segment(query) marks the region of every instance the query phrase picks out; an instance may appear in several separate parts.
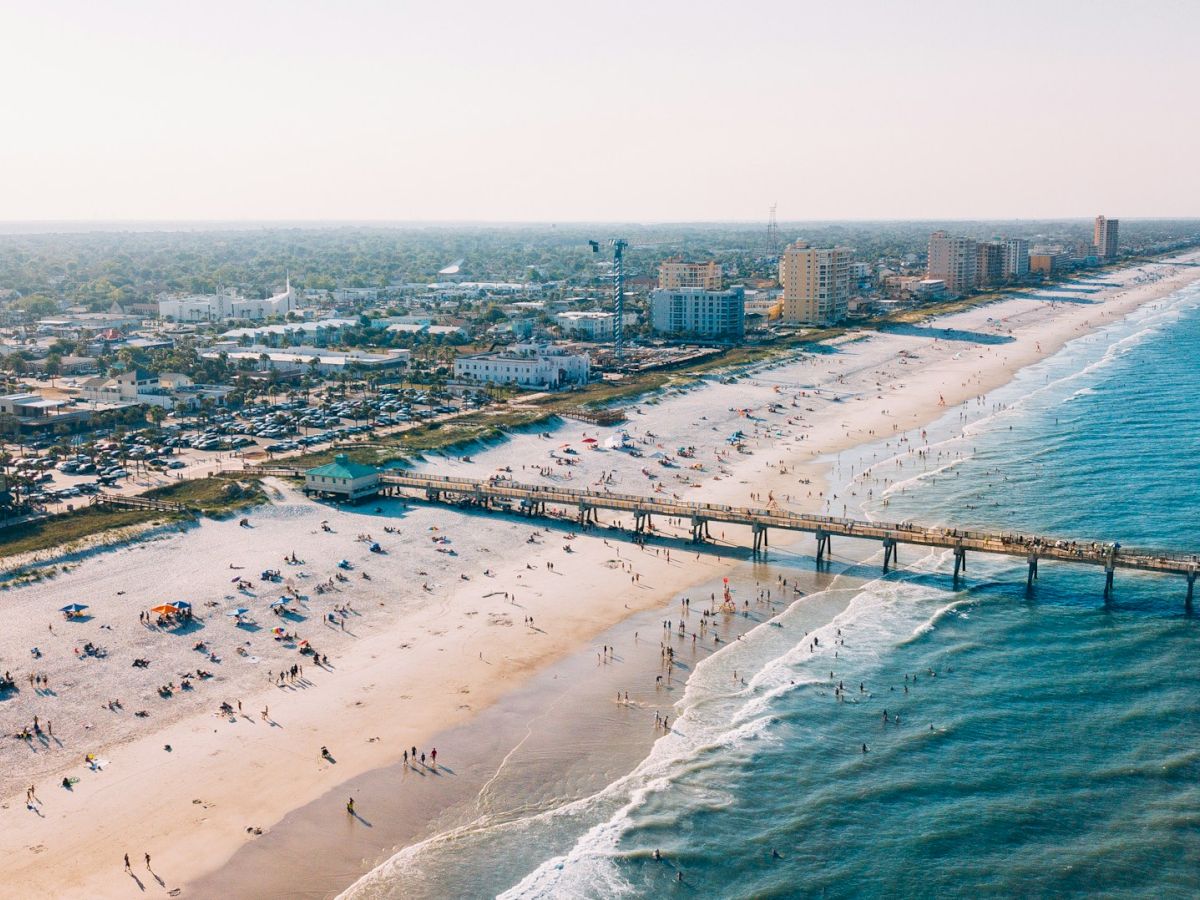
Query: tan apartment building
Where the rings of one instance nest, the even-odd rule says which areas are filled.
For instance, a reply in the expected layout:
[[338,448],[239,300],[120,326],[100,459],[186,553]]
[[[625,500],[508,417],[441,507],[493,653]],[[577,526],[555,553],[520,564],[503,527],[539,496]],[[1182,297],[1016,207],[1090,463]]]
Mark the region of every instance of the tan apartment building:
[[1004,278],[1005,245],[1001,242],[978,242],[976,246],[976,263],[977,283],[981,286],[989,286],[1001,282]]
[[847,316],[851,291],[851,264],[853,251],[847,247],[813,248],[803,241],[797,241],[784,250],[779,263],[779,277],[783,290],[783,321],[790,324],[827,325],[843,320]]
[[1098,256],[1103,259],[1113,258],[1117,255],[1118,247],[1119,219],[1107,219],[1101,214],[1094,220],[1094,238],[1093,242]]
[[928,252],[927,277],[944,281],[947,290],[952,293],[960,294],[972,292],[979,285],[978,270],[978,250],[974,239],[950,236],[947,232],[938,230],[932,234],[929,241]]
[[1069,268],[1070,260],[1070,254],[1057,250],[1034,249],[1029,256],[1029,272],[1036,274],[1054,274]]
[[721,268],[716,261],[702,262],[684,262],[681,257],[674,257],[663,261],[660,265],[658,286],[659,290],[672,290],[693,288],[710,291],[721,291],[723,285]]

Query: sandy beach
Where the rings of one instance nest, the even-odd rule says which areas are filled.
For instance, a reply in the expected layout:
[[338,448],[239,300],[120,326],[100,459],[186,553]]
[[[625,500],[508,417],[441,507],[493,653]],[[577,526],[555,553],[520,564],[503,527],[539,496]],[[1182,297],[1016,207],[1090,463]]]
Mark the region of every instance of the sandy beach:
[[[269,485],[275,502],[247,513],[250,527],[211,521],[73,561],[50,579],[0,592],[0,672],[11,671],[20,690],[0,698],[0,856],[5,874],[0,896],[141,896],[145,893],[263,896],[330,896],[345,888],[396,848],[472,820],[493,775],[527,734],[563,750],[543,765],[580,765],[579,790],[630,767],[655,737],[654,715],[668,711],[686,668],[666,686],[658,640],[641,629],[671,615],[683,596],[706,605],[727,575],[754,587],[748,535],[732,528],[701,549],[686,544],[687,529],[663,524],[642,548],[608,515],[594,531],[576,534],[575,525],[392,500],[341,508],[312,503],[283,482]],[[715,379],[646,399],[624,427],[642,456],[597,448],[610,433],[567,421],[549,434],[523,433],[464,457],[430,457],[422,466],[455,475],[504,473],[521,480],[842,514],[852,504],[830,492],[830,461],[841,451],[920,428],[958,405],[976,400],[1067,343],[1200,277],[1200,269],[1153,263],[1097,276],[1095,293],[1056,291],[999,302],[920,326],[850,334],[820,354],[798,354],[722,383]],[[780,594],[697,638],[695,656],[718,652],[787,601]],[[193,603],[194,619],[174,628],[141,619],[152,606],[180,599]],[[438,766],[405,766],[403,752],[439,750]],[[579,728],[609,735],[589,749],[562,739]],[[66,622],[58,609],[71,601],[88,604],[86,618]],[[284,596],[290,611],[277,616],[268,605]],[[571,712],[567,719],[543,715],[549,704]],[[348,796],[356,797],[358,821],[344,812]],[[806,592],[828,586],[816,576],[802,584]],[[15,738],[37,716],[38,734]],[[299,653],[302,639],[323,658]],[[629,704],[613,702],[616,691],[629,691]]]

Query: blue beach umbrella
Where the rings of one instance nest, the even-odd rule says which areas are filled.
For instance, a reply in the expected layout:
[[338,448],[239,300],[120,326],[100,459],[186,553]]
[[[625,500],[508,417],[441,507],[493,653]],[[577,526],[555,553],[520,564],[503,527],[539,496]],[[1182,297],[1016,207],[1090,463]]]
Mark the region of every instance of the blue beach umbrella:
[[61,608],[59,612],[69,613],[78,613],[88,608],[86,604],[73,603]]
[[186,609],[192,609],[192,604],[187,601],[178,601],[173,604],[176,608],[181,610]]
[[242,607],[238,607],[237,609],[227,612],[226,615],[232,617],[239,617],[249,612],[247,608]]

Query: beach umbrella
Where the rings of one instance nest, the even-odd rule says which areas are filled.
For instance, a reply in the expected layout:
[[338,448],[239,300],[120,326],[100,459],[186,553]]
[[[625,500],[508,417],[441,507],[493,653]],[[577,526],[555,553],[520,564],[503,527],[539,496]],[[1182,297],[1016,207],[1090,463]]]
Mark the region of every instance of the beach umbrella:
[[286,633],[285,629],[281,627],[276,627],[272,629],[272,633],[277,636],[281,636]]
[[299,641],[299,645],[301,647],[305,647],[309,646],[309,641],[307,639]]
[[272,601],[268,606],[273,607],[285,606],[288,602],[287,598],[282,597]]
[[77,603],[72,603],[61,608],[59,612],[70,613],[78,613],[88,608],[88,605]]
[[232,617],[239,617],[249,612],[248,608],[239,607],[234,610],[228,611],[225,615]]
[[151,608],[151,612],[162,615],[171,614],[175,613],[179,611],[178,607],[172,604],[161,604],[161,605]]
[[598,442],[597,439],[591,437],[583,439],[582,443],[589,444],[594,444]]
[[191,609],[193,605],[187,601],[178,601],[173,604],[180,610]]

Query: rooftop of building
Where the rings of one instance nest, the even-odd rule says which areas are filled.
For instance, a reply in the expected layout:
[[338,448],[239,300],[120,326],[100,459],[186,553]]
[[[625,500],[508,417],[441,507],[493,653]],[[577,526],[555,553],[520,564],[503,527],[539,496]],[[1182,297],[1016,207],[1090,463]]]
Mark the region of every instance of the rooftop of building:
[[332,463],[307,470],[306,475],[311,476],[327,477],[348,480],[375,475],[379,472],[375,467],[351,461],[346,454],[338,454]]

